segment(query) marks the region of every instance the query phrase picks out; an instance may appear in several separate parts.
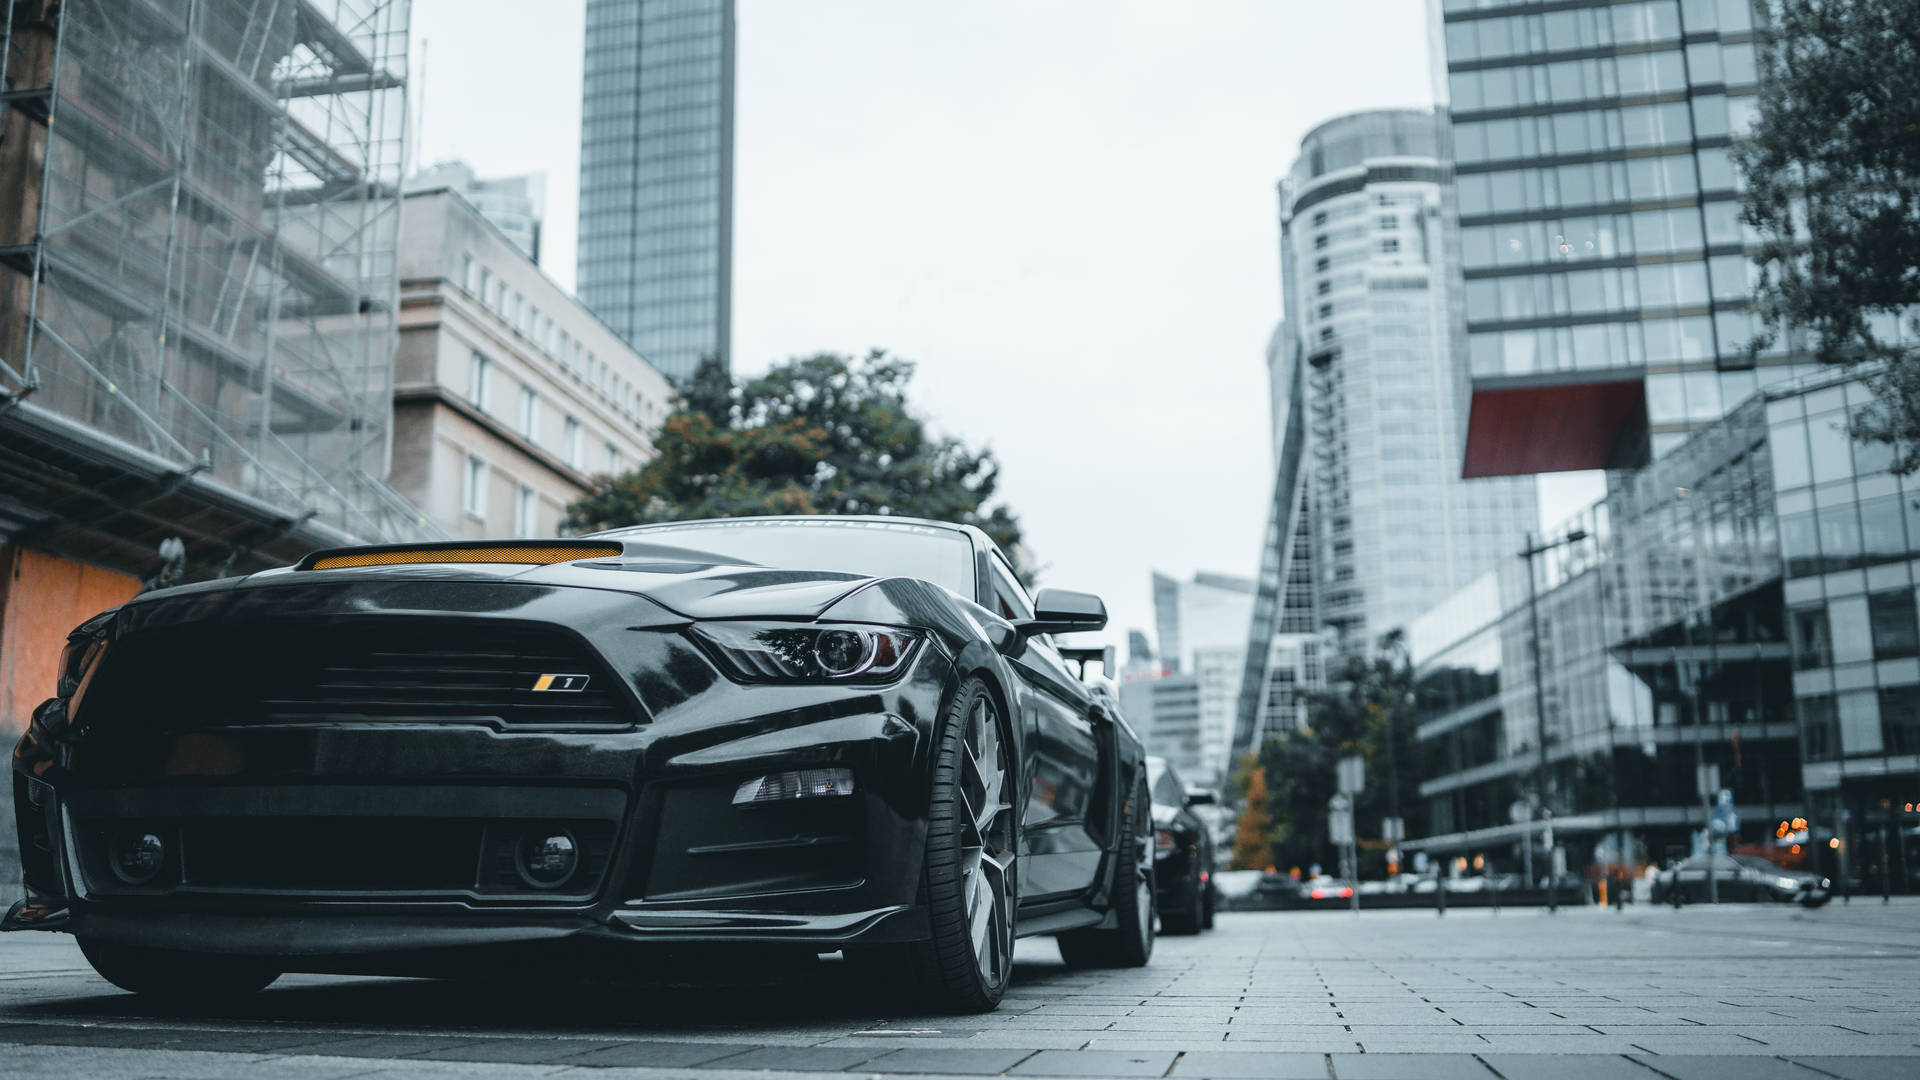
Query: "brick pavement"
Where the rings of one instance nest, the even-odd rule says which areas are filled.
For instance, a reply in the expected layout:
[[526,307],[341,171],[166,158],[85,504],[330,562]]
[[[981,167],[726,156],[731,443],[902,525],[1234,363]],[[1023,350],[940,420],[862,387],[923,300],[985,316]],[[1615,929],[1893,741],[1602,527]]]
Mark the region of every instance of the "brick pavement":
[[1920,903],[1872,902],[1814,910],[1740,905],[1607,912],[1575,908],[1551,917],[1537,910],[1418,912],[1232,914],[1202,938],[1164,938],[1146,970],[1090,972],[1067,970],[1047,939],[1021,941],[1017,979],[998,1013],[954,1018],[904,1013],[831,960],[811,969],[669,987],[536,985],[511,980],[489,985],[293,976],[249,1002],[214,1013],[123,996],[90,974],[68,938],[25,934],[0,938],[0,1074],[27,1076],[294,1076],[563,1076],[583,1078],[874,1076],[1329,1078],[1594,1078],[1908,1080],[1920,1072]]

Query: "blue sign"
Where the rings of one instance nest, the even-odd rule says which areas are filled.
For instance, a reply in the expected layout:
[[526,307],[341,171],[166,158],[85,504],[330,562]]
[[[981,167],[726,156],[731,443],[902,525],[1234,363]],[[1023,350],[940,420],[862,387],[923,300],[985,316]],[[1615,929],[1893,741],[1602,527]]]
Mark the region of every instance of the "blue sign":
[[1710,830],[1715,834],[1730,835],[1739,832],[1740,819],[1733,801],[1733,794],[1729,789],[1721,788],[1710,815]]

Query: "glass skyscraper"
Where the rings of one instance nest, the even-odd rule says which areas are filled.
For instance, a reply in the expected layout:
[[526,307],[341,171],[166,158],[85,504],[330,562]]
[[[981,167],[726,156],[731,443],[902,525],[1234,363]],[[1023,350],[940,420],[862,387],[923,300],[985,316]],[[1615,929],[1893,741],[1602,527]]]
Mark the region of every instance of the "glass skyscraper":
[[733,0],[587,0],[581,150],[578,285],[580,299],[666,376],[684,379],[708,354],[729,361],[730,317],[735,16]]
[[1468,476],[1639,466],[1677,444],[1688,430],[1719,418],[1763,385],[1785,376],[1790,335],[1756,359],[1747,350],[1758,328],[1748,313],[1750,235],[1739,219],[1740,182],[1728,147],[1752,120],[1758,88],[1755,0],[1643,0],[1627,3],[1440,0],[1446,84],[1458,197],[1472,387],[1464,466]]
[[1341,650],[1364,650],[1378,634],[1407,623],[1521,547],[1538,518],[1532,479],[1462,480],[1458,464],[1461,354],[1448,179],[1436,114],[1418,110],[1382,110],[1339,117],[1309,132],[1281,193],[1281,238],[1286,330],[1307,366],[1305,396],[1318,616],[1336,631]]

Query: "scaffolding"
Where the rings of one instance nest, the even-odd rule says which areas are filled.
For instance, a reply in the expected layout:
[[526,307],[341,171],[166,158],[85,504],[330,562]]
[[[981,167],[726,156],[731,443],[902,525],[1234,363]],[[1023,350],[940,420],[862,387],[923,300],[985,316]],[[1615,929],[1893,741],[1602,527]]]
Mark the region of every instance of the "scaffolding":
[[408,0],[5,0],[7,36],[0,77],[0,425],[13,413],[49,413],[177,467],[179,476],[229,490],[324,538],[403,541],[434,533],[421,514],[384,484],[391,456],[392,373],[397,334],[397,252],[404,135]]

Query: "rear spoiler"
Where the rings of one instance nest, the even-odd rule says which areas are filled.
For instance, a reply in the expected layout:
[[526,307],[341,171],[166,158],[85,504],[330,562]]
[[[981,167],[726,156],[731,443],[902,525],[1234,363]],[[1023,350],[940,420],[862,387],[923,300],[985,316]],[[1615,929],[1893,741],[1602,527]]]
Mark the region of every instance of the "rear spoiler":
[[585,540],[500,540],[439,542],[326,549],[310,553],[294,566],[294,570],[305,571],[406,564],[460,563],[547,565],[584,559],[621,555],[625,549],[622,542]]

